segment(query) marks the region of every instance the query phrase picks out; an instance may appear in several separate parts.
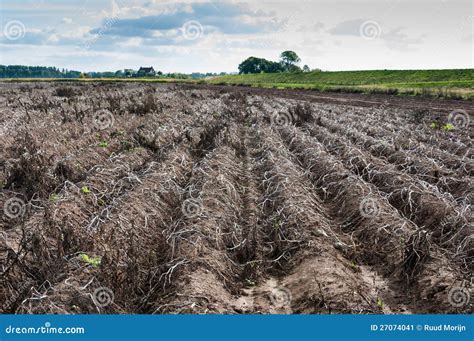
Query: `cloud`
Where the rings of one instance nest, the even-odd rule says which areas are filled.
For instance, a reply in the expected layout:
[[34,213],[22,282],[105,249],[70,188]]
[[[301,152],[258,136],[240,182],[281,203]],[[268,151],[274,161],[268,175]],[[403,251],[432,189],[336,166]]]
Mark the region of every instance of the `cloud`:
[[404,27],[398,27],[389,30],[378,22],[374,20],[354,19],[352,20],[343,21],[327,31],[330,34],[338,36],[355,36],[363,38],[369,38],[369,40],[381,39],[388,48],[396,50],[414,50],[415,47],[424,41],[419,37],[411,37],[402,31]]
[[[255,34],[274,31],[278,30],[279,22],[271,13],[267,13],[260,11],[251,11],[246,6],[227,3],[195,3],[191,4],[182,4],[178,6],[172,11],[163,11],[159,14],[132,18],[119,19],[113,18],[105,20],[102,26],[95,28],[90,31],[91,34],[101,34],[120,37],[137,37],[151,39],[159,43],[161,39],[155,38],[164,36],[176,38],[175,43],[181,42],[179,38],[180,33],[185,23],[192,21],[197,21],[202,28],[204,34],[217,32],[225,34]],[[170,43],[169,38],[162,42]],[[104,30],[103,26],[111,26]],[[107,20],[113,24],[107,25]]]
[[[280,52],[289,49],[298,53],[306,64],[328,70],[386,68],[467,68],[472,67],[472,18],[468,15],[471,3],[466,0],[452,1],[447,4],[446,0],[433,0],[433,6],[427,6],[424,0],[385,2],[338,1],[334,2],[305,0],[297,1],[247,1],[203,2],[204,0],[184,0],[177,2],[166,0],[89,0],[70,1],[50,0],[0,0],[2,9],[0,17],[0,64],[53,65],[77,70],[96,71],[150,65],[164,71],[234,71],[241,61],[251,55],[276,60]],[[361,37],[361,25],[369,19],[375,20],[380,26],[379,34],[369,42]],[[182,25],[190,20],[199,22],[197,39],[186,39]],[[20,21],[22,25],[6,26]],[[9,40],[4,33],[12,35]]]
[[411,38],[406,34],[401,32],[403,28],[402,27],[398,27],[382,35],[382,39],[384,39],[387,45],[391,49],[404,51],[409,50],[415,50],[414,47],[422,43],[423,40],[420,38]]
[[0,44],[11,45],[33,45],[37,46],[46,45],[56,46],[61,45],[75,45],[79,44],[90,29],[86,27],[77,27],[71,31],[66,31],[55,28],[49,27],[41,29],[35,29],[22,26],[25,28],[22,32],[21,37],[17,39],[12,39],[7,32],[3,32],[3,34],[0,38]]
[[[186,46],[195,44],[201,39],[189,39],[183,32],[186,23],[197,22],[199,33],[199,37],[213,34],[232,35],[256,35],[268,32],[277,32],[280,24],[273,13],[260,10],[251,10],[247,4],[217,3],[181,3],[169,5],[152,2],[146,6],[137,8],[128,3],[122,6],[115,1],[112,1],[110,10],[102,10],[102,23],[84,31],[84,26],[76,26],[68,30],[64,29],[58,31],[45,28],[39,29],[26,28],[24,36],[16,40],[7,39],[0,36],[0,43],[22,45],[69,45],[95,47],[113,46],[117,47],[140,42],[149,46],[166,46],[181,45]],[[79,22],[68,16],[64,16],[61,21],[68,25]],[[153,15],[143,15],[143,13],[153,13]],[[73,33],[80,32],[80,35]]]
[[341,22],[331,29],[328,30],[328,34],[329,33],[333,35],[340,35],[359,36],[360,34],[360,28],[366,20],[360,19],[353,19],[355,20],[350,20]]

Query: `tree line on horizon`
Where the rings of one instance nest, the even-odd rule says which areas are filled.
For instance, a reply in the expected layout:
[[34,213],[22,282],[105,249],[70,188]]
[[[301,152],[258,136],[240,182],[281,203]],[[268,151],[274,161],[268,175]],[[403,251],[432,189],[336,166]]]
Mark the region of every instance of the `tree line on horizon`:
[[[98,72],[90,72],[86,73],[78,71],[64,69],[60,69],[56,67],[36,66],[14,65],[0,65],[0,78],[126,78],[131,77],[138,71],[131,69],[127,69],[114,71]],[[206,77],[210,77],[222,75],[228,74],[224,72],[218,73],[208,73],[194,72],[189,74],[181,73],[164,73],[158,70],[156,78],[192,79],[201,79]]]
[[0,78],[79,78],[82,72],[53,67],[37,66],[13,65],[0,65]]
[[[131,69],[126,69],[114,71],[96,72],[83,72],[65,69],[60,69],[56,67],[15,65],[0,65],[0,78],[126,78],[131,77],[138,71]],[[293,72],[307,72],[311,71],[306,64],[301,69],[298,65],[301,61],[300,57],[293,51],[288,50],[281,53],[279,62],[251,56],[238,65],[239,74],[266,73]],[[154,78],[194,79],[199,79],[230,74],[225,72],[217,73],[209,73],[194,72],[189,74],[181,73],[164,73],[159,70]]]

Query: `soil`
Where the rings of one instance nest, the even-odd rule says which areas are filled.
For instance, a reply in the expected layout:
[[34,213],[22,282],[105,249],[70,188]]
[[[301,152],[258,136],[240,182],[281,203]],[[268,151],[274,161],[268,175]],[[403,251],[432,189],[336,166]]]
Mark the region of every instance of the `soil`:
[[[183,314],[357,314],[472,313],[474,247],[472,210],[473,176],[473,103],[465,101],[389,96],[202,85],[118,83],[3,83],[0,89],[0,214],[0,313],[65,314],[92,313]],[[453,129],[437,128],[452,122]]]

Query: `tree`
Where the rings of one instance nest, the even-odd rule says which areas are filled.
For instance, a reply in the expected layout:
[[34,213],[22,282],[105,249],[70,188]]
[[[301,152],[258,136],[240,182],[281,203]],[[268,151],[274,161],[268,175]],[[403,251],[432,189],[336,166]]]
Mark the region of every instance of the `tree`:
[[81,72],[64,69],[61,71],[60,69],[53,67],[34,66],[12,65],[0,65],[0,78],[14,78],[18,77],[29,78],[78,78]]
[[276,62],[266,60],[266,59],[254,57],[250,57],[239,64],[238,68],[240,74],[255,73],[261,73],[263,72],[268,73],[272,73],[279,72],[283,71],[281,64]]
[[281,62],[286,70],[290,71],[294,66],[301,61],[301,60],[297,54],[293,51],[288,50],[281,53],[280,58]]
[[305,72],[310,72],[310,69],[308,65],[304,65],[302,69],[304,73]]
[[124,76],[127,77],[132,77],[135,73],[136,72],[132,69],[124,69]]

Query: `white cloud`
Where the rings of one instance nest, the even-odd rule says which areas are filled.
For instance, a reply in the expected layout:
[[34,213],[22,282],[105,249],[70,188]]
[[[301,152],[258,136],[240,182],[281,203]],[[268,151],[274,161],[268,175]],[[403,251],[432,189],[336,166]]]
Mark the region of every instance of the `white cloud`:
[[[51,65],[84,71],[112,70],[150,64],[163,71],[235,71],[239,62],[251,55],[276,60],[281,50],[292,49],[302,57],[302,64],[329,70],[389,68],[461,68],[472,67],[472,21],[466,22],[466,13],[472,13],[472,5],[469,0],[434,1],[418,0],[355,1],[349,0],[303,0],[295,1],[285,0],[238,3],[231,1],[211,3],[204,1],[195,2],[185,1],[180,3],[155,0],[83,0],[76,2],[63,2],[44,0],[40,8],[12,0],[2,0],[2,8],[7,9],[0,19],[0,59],[3,64]],[[26,30],[23,38],[15,41],[4,39],[3,28],[9,20],[19,20],[25,24]],[[368,41],[360,38],[359,27],[362,20],[375,20],[382,28],[378,39]],[[196,40],[184,40],[181,29],[184,20],[198,20],[203,28],[203,34]],[[91,42],[87,50],[81,49],[87,41]],[[104,25],[105,20],[112,18],[112,25]],[[34,45],[35,57],[30,53]]]

